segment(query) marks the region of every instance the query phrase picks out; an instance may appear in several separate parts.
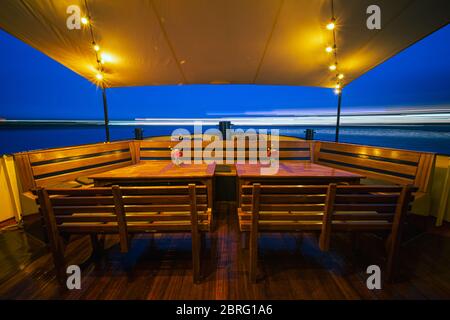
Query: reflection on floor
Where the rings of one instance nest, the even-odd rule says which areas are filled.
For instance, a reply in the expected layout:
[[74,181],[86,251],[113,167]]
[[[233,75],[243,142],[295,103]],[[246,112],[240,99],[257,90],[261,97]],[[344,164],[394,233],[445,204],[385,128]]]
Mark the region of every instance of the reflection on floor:
[[132,251],[126,255],[120,254],[117,239],[108,236],[106,243],[107,249],[103,257],[96,261],[88,260],[91,252],[89,238],[83,237],[75,238],[68,247],[67,256],[69,263],[82,265],[82,290],[60,291],[55,278],[51,256],[45,250],[41,242],[21,231],[9,231],[0,233],[0,298],[19,299],[326,299],[450,299],[450,234],[448,227],[423,234],[407,242],[402,250],[402,272],[397,283],[383,286],[382,290],[369,290],[366,286],[366,267],[373,264],[384,265],[383,241],[376,237],[366,234],[358,240],[359,250],[355,251],[354,238],[347,235],[334,236],[330,253],[323,253],[318,249],[316,236],[312,234],[268,234],[260,238],[259,282],[251,285],[247,277],[248,251],[240,249],[240,241],[234,209],[226,204],[218,204],[218,229],[208,236],[202,260],[203,281],[197,286],[192,281],[190,234],[166,235],[139,235],[132,241]]
[[46,253],[45,243],[28,234],[21,229],[12,226],[0,233],[0,280],[0,284],[5,281],[20,270],[24,270],[26,266]]

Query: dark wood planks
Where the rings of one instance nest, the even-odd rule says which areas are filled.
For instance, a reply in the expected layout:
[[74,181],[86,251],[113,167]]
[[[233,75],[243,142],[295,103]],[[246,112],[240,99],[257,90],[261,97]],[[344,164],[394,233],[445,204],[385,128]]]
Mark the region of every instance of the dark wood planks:
[[[106,241],[106,257],[98,263],[89,262],[83,268],[82,289],[64,292],[59,291],[53,270],[51,256],[46,254],[28,264],[21,270],[17,268],[16,273],[0,283],[0,297],[16,299],[306,299],[450,299],[450,228],[438,232],[429,232],[406,244],[402,249],[402,276],[398,283],[383,286],[383,290],[368,290],[365,285],[365,268],[370,264],[383,263],[383,243],[370,235],[361,237],[365,249],[364,255],[356,256],[351,249],[351,238],[340,234],[333,239],[334,246],[328,253],[321,253],[314,235],[306,234],[302,237],[296,234],[264,234],[260,240],[260,268],[265,276],[256,285],[248,282],[248,250],[241,250],[234,203],[217,203],[218,229],[207,237],[206,248],[202,254],[203,271],[205,278],[200,285],[192,283],[191,240],[189,234],[164,235],[158,234],[137,236],[133,239],[132,254],[124,257],[120,252],[118,238],[107,236]],[[67,247],[66,258],[70,264],[82,264],[90,255],[90,237],[77,237]],[[0,267],[12,259],[1,260]]]

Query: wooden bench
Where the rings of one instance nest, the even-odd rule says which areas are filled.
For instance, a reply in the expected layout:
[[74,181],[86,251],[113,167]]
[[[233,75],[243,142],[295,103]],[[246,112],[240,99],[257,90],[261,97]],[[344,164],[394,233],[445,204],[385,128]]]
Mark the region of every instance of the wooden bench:
[[434,165],[435,158],[435,154],[431,153],[378,147],[339,143],[325,142],[316,142],[315,149],[314,161],[320,164],[362,174],[369,179],[362,183],[371,184],[380,184],[413,185],[418,188],[416,198],[423,196],[429,189],[431,173]]
[[121,142],[104,143],[61,148],[23,152],[14,154],[16,164],[22,192],[28,197],[32,197],[30,190],[37,187],[54,187],[67,188],[88,187],[92,186],[92,182],[87,179],[88,175],[131,165],[136,162],[136,154],[134,148],[134,141],[119,141]]
[[386,243],[387,255],[386,268],[384,274],[386,282],[391,282],[394,278],[399,256],[399,250],[401,242],[402,230],[406,215],[410,209],[414,199],[413,195],[418,189],[409,185],[403,186],[350,185],[349,186],[337,185],[330,185],[328,197],[330,205],[325,212],[320,240],[320,248],[324,251],[328,251],[330,244],[330,237],[332,233],[341,232],[366,232],[389,231],[389,236]]
[[64,235],[87,234],[91,235],[93,249],[99,247],[97,234],[115,234],[119,236],[121,251],[126,253],[130,247],[130,234],[153,232],[161,233],[166,232],[190,232],[192,236],[193,276],[195,282],[199,282],[200,270],[200,233],[210,231],[211,211],[207,205],[207,196],[206,187],[192,184],[186,186],[164,187],[121,187],[117,186],[109,187],[82,189],[51,189],[40,187],[36,189],[38,200],[45,222],[51,249],[59,282],[64,286],[66,277],[66,265],[64,257]]
[[321,231],[324,213],[327,209],[326,205],[330,187],[317,185],[311,186],[295,186],[279,185],[275,186],[255,184],[251,186],[243,186],[241,192],[241,206],[238,210],[239,222],[241,232],[250,232],[250,251],[249,274],[251,281],[256,281],[258,241],[258,234],[262,232],[278,232]]
[[242,206],[238,209],[239,223],[241,232],[250,232],[250,255],[249,272],[251,281],[256,281],[258,240],[258,234],[262,232],[283,232],[316,231],[320,232],[320,239],[319,243],[321,250],[328,251],[331,233],[345,231],[368,232],[388,230],[390,234],[388,244],[388,255],[386,271],[386,281],[392,280],[397,259],[401,237],[401,231],[404,218],[413,199],[411,194],[418,189],[410,186],[376,186],[362,185],[350,186],[330,184],[329,186],[276,186],[255,184],[251,186],[243,186],[241,200]]

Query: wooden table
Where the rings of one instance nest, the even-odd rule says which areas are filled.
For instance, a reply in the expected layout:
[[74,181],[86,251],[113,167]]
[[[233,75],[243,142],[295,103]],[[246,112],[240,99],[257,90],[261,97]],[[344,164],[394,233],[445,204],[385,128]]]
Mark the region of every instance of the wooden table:
[[171,161],[146,161],[138,164],[116,169],[109,171],[93,175],[89,177],[94,180],[94,186],[102,186],[116,184],[120,185],[127,184],[142,184],[173,183],[199,183],[207,186],[208,198],[208,205],[212,209],[213,199],[213,180],[215,169],[215,164],[182,164],[178,166]]
[[255,183],[268,184],[324,184],[344,182],[351,184],[359,184],[361,179],[365,178],[364,176],[350,172],[321,165],[302,161],[280,161],[278,173],[273,175],[265,175],[261,174],[261,168],[264,166],[260,164],[236,164],[236,168],[238,180],[238,199],[242,185],[246,185]]

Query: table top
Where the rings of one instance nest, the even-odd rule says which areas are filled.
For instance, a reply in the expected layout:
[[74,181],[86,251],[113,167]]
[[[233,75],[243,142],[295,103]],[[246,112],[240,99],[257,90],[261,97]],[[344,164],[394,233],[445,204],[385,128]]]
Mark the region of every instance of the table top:
[[241,178],[256,178],[260,177],[269,178],[276,178],[280,177],[287,178],[291,177],[294,178],[338,178],[361,179],[365,178],[365,176],[347,171],[333,168],[327,166],[301,161],[280,161],[279,165],[279,169],[277,173],[273,175],[261,173],[261,167],[269,167],[269,165],[253,164],[236,164],[237,175]]
[[94,180],[138,180],[151,179],[180,178],[178,179],[187,178],[209,178],[213,177],[215,169],[215,164],[186,164],[176,165],[171,161],[158,161],[148,161],[137,164],[108,171],[90,176],[88,177]]

